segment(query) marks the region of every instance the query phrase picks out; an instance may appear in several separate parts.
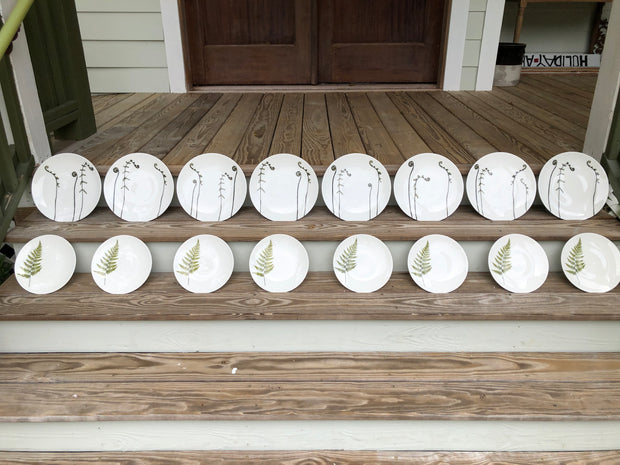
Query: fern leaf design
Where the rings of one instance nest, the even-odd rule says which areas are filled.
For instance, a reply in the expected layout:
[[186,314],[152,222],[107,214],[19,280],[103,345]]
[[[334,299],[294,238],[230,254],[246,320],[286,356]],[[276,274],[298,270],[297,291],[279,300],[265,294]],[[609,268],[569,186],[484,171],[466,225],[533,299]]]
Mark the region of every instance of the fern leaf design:
[[21,268],[22,273],[18,273],[18,275],[28,279],[29,280],[28,285],[30,287],[31,280],[32,276],[33,276],[40,272],[42,268],[42,244],[40,240],[37,246],[29,253]]
[[274,268],[273,257],[273,245],[271,239],[268,245],[261,251],[254,267],[256,275],[262,277],[266,282],[266,275],[271,272]]
[[584,257],[581,238],[580,238],[575,246],[571,248],[565,266],[566,271],[571,274],[577,276],[586,266],[584,259]]
[[507,243],[500,249],[494,259],[492,266],[492,271],[503,277],[512,267],[511,260],[511,242],[509,238]]
[[98,270],[93,270],[98,274],[104,276],[104,285],[106,277],[117,269],[119,254],[119,243],[117,239],[114,246],[107,250],[104,255],[97,264]]
[[430,245],[428,240],[424,247],[419,251],[414,260],[412,267],[413,273],[415,276],[423,278],[423,276],[427,274],[432,270],[430,250]]
[[348,247],[344,251],[338,258],[336,264],[335,269],[340,272],[344,274],[346,283],[347,273],[355,268],[357,264],[357,259],[358,239],[356,238],[354,242]]
[[181,262],[177,271],[179,274],[184,275],[188,277],[188,285],[189,283],[190,275],[194,273],[199,269],[200,265],[199,261],[200,259],[200,243],[198,239],[195,245],[187,251]]

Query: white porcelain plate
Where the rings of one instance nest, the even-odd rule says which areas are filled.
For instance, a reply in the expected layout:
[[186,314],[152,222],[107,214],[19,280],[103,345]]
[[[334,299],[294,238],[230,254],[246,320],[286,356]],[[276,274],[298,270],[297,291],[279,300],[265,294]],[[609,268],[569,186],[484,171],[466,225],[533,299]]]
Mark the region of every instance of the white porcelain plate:
[[304,160],[294,155],[282,153],[273,155],[260,162],[254,170],[249,181],[250,197],[254,206],[262,216],[274,221],[295,221],[306,215],[313,207],[317,199],[319,189],[317,176],[311,166]]
[[306,249],[297,239],[285,234],[275,234],[264,238],[255,246],[250,255],[249,265],[252,278],[261,288],[270,292],[287,292],[293,290],[302,283],[307,274],[309,266],[309,259]]
[[434,293],[448,293],[458,288],[464,281],[468,272],[468,260],[464,250],[459,243],[447,236],[436,234],[430,234],[416,241],[410,250],[407,263],[409,272],[414,281],[424,290]]
[[578,288],[586,292],[601,293],[614,289],[620,282],[620,252],[615,244],[605,237],[594,233],[582,233],[573,237],[564,245],[561,255],[562,269],[569,281]]
[[549,264],[545,251],[540,244],[530,237],[520,234],[508,234],[497,240],[492,246],[488,256],[488,264],[491,274],[497,283],[508,291],[516,293],[529,293],[539,288],[545,281],[548,274]]
[[143,222],[152,220],[160,216],[170,205],[174,191],[174,184],[172,176],[166,165],[160,160],[152,155],[144,153],[133,153],[124,156],[117,160],[109,169],[105,177],[103,189],[106,202],[111,210],[120,218],[129,221]]
[[146,244],[136,237],[127,235],[120,235],[108,239],[97,248],[91,262],[91,273],[96,284],[103,290],[112,294],[126,294],[138,289],[147,279],[150,273],[152,265],[152,256]]
[[415,220],[428,221],[440,221],[451,215],[458,207],[462,199],[464,191],[463,180],[458,168],[448,159],[442,155],[431,153],[421,153],[410,158],[402,164],[395,175],[394,184],[394,193],[397,202],[402,211]]
[[593,158],[583,153],[577,152],[565,152],[557,155],[550,159],[542,168],[538,180],[538,188],[540,197],[546,209],[558,218],[569,220],[580,220],[587,219],[597,214],[603,208],[609,193],[609,183],[607,175],[601,165]]
[[384,286],[390,278],[393,268],[393,261],[391,253],[385,243],[373,236],[365,234],[358,234],[349,237],[339,244],[334,254],[333,261],[333,268],[337,278],[343,286],[355,292],[362,293],[374,292]]
[[59,290],[69,281],[75,271],[76,263],[76,254],[71,244],[64,238],[54,235],[42,235],[26,243],[17,256],[15,263],[15,273],[17,281],[21,287],[33,294],[47,294]]
[[81,220],[90,214],[97,205],[101,195],[101,177],[91,162],[78,154],[70,153],[61,153],[46,159],[35,172],[32,179],[32,197],[37,208],[44,216],[55,221],[64,222],[71,222]]
[[228,244],[219,237],[211,235],[199,235],[186,240],[178,249],[174,258],[173,267],[175,276],[180,285],[190,292],[199,293],[207,293],[215,291],[224,285],[229,279],[232,273],[234,264],[233,254]]
[[358,153],[352,153],[340,157],[330,164],[323,177],[322,184],[322,193],[325,204],[332,213],[341,219],[349,221],[360,221],[369,220],[380,214],[388,203],[391,192],[391,182],[385,167],[377,160],[369,155]]
[[176,190],[179,201],[183,209],[192,217],[201,221],[223,221],[228,219],[238,212],[244,202],[247,191],[247,185],[245,177],[239,165],[229,157],[216,153],[205,153],[197,156],[184,165],[178,176]]
[[520,158],[515,155],[504,152],[497,152],[486,155],[478,160],[470,170],[467,177],[466,184],[467,195],[471,204],[478,213],[490,220],[513,220],[525,214],[531,206],[536,195],[536,179],[530,167]]

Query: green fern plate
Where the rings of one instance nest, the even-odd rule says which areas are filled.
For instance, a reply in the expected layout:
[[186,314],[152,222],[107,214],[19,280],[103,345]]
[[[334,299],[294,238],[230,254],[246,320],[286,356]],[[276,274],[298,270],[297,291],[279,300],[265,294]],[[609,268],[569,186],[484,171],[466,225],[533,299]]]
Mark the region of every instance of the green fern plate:
[[602,235],[591,233],[581,233],[568,240],[562,250],[561,257],[562,269],[566,277],[574,286],[583,291],[594,293],[603,293],[614,289],[620,282],[620,251],[614,243]]
[[407,264],[408,270],[415,283],[427,292],[436,293],[447,293],[459,288],[466,278],[468,271],[468,259],[461,245],[449,237],[437,234],[431,234],[418,240],[410,249]]
[[374,292],[384,286],[391,276],[393,265],[392,255],[385,243],[373,236],[365,234],[357,234],[349,237],[339,244],[333,256],[333,267],[336,277],[343,286],[352,291],[362,293]]
[[187,240],[178,248],[173,261],[174,274],[179,284],[188,291],[195,293],[208,293],[213,292],[225,285],[232,275],[234,264],[233,252],[225,241],[216,236],[210,235],[198,235]]
[[91,264],[91,272],[94,282],[103,290],[112,294],[125,294],[133,291],[143,285],[150,275],[152,264],[152,257],[149,249],[140,239],[127,235],[120,235],[110,238],[101,244],[94,253]]
[[549,264],[547,256],[541,245],[536,241],[528,236],[520,234],[509,234],[498,239],[492,246],[488,256],[488,265],[491,276],[499,285],[510,292],[517,293],[527,293],[532,292],[542,286],[548,276]]
[[29,292],[36,294],[46,294],[57,291],[68,283],[74,273],[76,265],[76,256],[75,251],[69,242],[60,236],[52,235],[44,235],[35,238],[25,244],[16,257],[15,268],[15,275],[19,285]]
[[259,287],[270,292],[288,292],[299,286],[306,277],[309,267],[309,259],[307,251],[299,241],[291,236],[283,234],[274,234],[263,239],[257,243],[250,255],[249,266],[252,278]]

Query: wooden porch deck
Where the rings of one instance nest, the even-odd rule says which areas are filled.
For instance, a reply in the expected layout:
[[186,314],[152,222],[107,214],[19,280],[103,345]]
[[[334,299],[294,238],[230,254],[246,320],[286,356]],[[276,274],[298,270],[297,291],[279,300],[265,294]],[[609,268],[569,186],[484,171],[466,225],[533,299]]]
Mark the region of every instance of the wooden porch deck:
[[74,143],[57,150],[79,153],[93,161],[102,173],[120,156],[133,152],[148,152],[162,159],[175,175],[194,156],[207,152],[218,152],[233,157],[248,175],[259,161],[272,154],[284,152],[297,154],[308,161],[320,175],[336,157],[352,152],[362,152],[377,157],[393,175],[404,160],[417,153],[434,152],[448,156],[465,173],[478,158],[493,151],[506,151],[520,155],[537,173],[547,159],[562,151],[582,150],[596,78],[594,74],[565,75],[525,74],[517,87],[497,88],[490,92],[398,91],[338,92],[268,93],[116,94],[93,96],[98,132],[86,140]]

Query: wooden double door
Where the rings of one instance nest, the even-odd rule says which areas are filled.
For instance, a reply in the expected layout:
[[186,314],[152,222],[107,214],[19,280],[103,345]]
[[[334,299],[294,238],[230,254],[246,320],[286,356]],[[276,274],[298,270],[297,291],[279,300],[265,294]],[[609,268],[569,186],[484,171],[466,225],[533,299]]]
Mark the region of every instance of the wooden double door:
[[445,1],[441,0],[184,0],[183,9],[185,42],[191,79],[194,86],[207,85],[353,83],[434,83],[438,80]]

